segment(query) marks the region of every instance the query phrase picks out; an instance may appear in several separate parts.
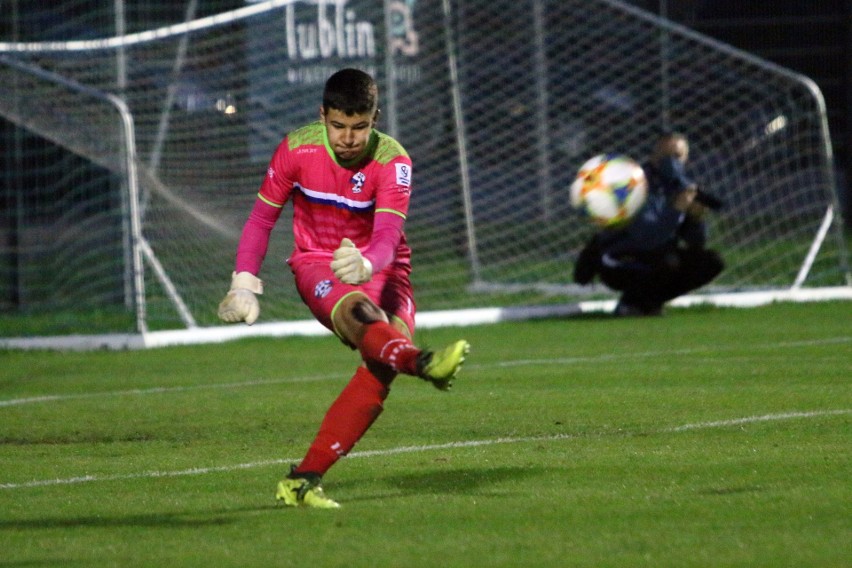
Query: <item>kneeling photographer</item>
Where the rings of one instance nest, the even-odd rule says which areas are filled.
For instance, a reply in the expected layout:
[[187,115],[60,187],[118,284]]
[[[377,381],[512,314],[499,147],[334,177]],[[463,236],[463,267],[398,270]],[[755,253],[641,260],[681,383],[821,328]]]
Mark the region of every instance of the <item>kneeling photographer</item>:
[[685,168],[689,155],[689,146],[686,137],[678,133],[667,133],[659,139],[649,162],[643,165],[649,187],[647,201],[631,222],[624,228],[602,230],[595,234],[581,252],[575,265],[574,278],[578,284],[589,284],[597,274],[605,285],[622,293],[614,313],[618,316],[644,316],[661,315],[665,302],[705,285],[721,273],[725,265],[718,252],[706,248],[707,227],[703,219],[707,211],[722,208],[721,200],[702,190],[686,176]]

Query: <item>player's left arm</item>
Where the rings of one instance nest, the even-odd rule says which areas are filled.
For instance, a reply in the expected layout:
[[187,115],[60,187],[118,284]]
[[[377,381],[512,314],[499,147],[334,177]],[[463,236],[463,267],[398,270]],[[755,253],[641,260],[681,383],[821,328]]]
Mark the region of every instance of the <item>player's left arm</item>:
[[374,226],[370,243],[363,253],[364,257],[369,260],[375,273],[379,272],[392,263],[396,258],[397,250],[402,237],[405,217],[395,212],[387,211],[377,211],[374,218]]
[[384,166],[376,197],[376,205],[370,242],[362,253],[348,237],[343,239],[340,246],[335,252],[331,267],[335,274],[342,282],[350,284],[360,284],[370,280],[373,274],[378,273],[394,261],[401,241],[410,198],[411,174],[411,163],[407,156],[402,156]]
[[370,243],[362,253],[349,238],[343,238],[339,247],[334,251],[331,268],[337,278],[344,283],[356,285],[369,281],[374,273],[378,273],[391,263],[396,257],[396,252],[401,239],[404,219],[394,214],[380,212],[375,215],[374,228]]

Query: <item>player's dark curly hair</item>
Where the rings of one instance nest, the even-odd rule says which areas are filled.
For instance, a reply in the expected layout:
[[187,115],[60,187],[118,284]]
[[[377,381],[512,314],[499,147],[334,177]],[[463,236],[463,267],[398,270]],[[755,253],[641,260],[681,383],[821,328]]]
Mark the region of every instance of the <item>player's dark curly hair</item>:
[[348,68],[338,71],[330,76],[325,85],[322,104],[325,110],[334,109],[341,111],[347,115],[374,113],[378,107],[378,88],[374,79],[366,72],[352,68]]

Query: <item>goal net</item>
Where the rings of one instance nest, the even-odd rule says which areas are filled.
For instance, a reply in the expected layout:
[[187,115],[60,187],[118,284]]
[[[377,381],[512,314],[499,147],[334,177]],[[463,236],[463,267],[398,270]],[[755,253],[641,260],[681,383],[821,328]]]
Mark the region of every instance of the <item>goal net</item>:
[[[812,81],[615,0],[272,0],[248,3],[201,17],[190,0],[181,19],[144,30],[132,20],[120,36],[106,26],[96,39],[81,39],[65,21],[66,41],[0,41],[0,130],[4,138],[5,184],[0,215],[0,322],[26,336],[101,333],[135,335],[190,328],[196,337],[217,337],[216,305],[228,287],[239,234],[274,149],[289,130],[317,118],[322,85],[329,74],[345,65],[366,69],[378,79],[382,100],[381,129],[400,139],[415,161],[415,186],[406,229],[415,254],[413,280],[423,321],[474,322],[473,311],[493,309],[542,314],[592,300],[612,300],[614,293],[600,286],[577,287],[570,281],[575,257],[594,229],[569,206],[568,188],[578,166],[593,154],[618,151],[644,161],[657,135],[666,129],[684,132],[691,142],[690,174],[728,203],[710,218],[710,243],[726,259],[727,269],[699,295],[708,300],[720,294],[837,289],[848,298],[850,279],[837,200],[823,97]],[[262,322],[302,322],[311,318],[295,291],[285,260],[292,246],[288,207],[275,231],[261,277],[268,283],[262,301]]]

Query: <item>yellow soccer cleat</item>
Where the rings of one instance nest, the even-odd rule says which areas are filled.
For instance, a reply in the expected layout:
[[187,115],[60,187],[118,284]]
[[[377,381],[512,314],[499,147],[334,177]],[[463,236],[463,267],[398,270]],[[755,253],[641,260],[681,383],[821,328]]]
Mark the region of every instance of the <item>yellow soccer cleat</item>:
[[441,351],[434,352],[430,351],[424,351],[418,356],[417,367],[417,376],[431,383],[440,390],[449,390],[452,386],[452,382],[459,371],[470,349],[469,343],[464,340],[458,340]]
[[308,475],[301,477],[291,477],[299,474],[294,473],[295,467],[293,467],[289,476],[277,484],[276,499],[284,502],[285,505],[295,507],[303,506],[326,509],[339,508],[339,503],[325,496],[321,486],[319,477]]

